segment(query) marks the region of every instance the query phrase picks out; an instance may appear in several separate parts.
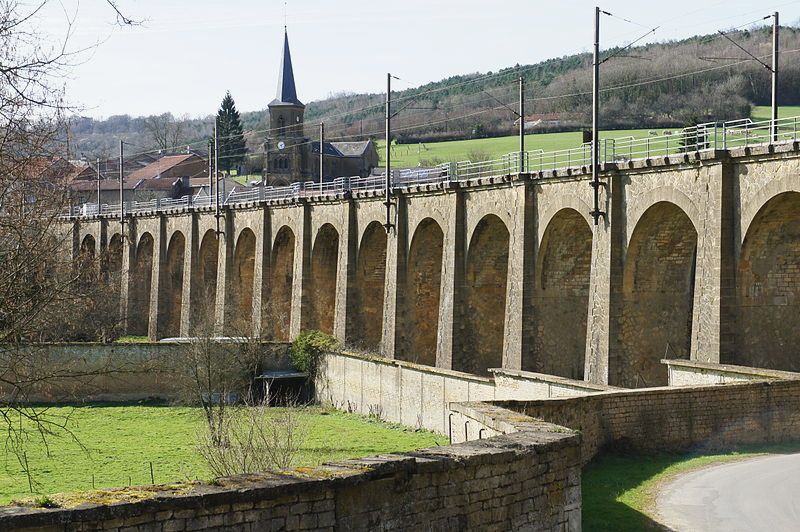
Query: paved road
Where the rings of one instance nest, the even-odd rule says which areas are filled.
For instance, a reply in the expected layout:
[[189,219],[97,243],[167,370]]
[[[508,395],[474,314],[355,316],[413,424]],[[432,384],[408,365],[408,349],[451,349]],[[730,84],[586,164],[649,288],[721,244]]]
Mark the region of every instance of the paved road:
[[761,457],[713,466],[680,476],[662,489],[657,498],[658,522],[681,532],[752,532],[767,531],[771,532],[800,531],[800,454]]

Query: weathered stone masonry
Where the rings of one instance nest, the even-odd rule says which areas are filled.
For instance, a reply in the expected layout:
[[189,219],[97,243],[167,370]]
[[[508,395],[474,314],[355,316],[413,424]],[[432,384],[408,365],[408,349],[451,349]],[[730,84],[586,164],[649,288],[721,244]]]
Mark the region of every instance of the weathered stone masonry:
[[177,489],[162,487],[151,500],[105,505],[86,505],[73,509],[40,509],[5,507],[0,510],[0,528],[7,530],[50,532],[96,530],[121,531],[210,531],[247,532],[284,530],[581,530],[580,460],[577,435],[563,428],[515,416],[520,422],[513,434],[459,445],[331,463],[318,467],[219,479],[214,486],[197,484]]
[[537,173],[415,187],[396,193],[391,233],[384,233],[385,211],[381,195],[367,191],[347,196],[226,206],[217,236],[214,211],[203,208],[129,216],[120,242],[120,223],[114,218],[89,218],[74,221],[73,253],[94,249],[115,256],[105,263],[122,265],[122,312],[131,333],[147,333],[154,338],[197,334],[204,326],[226,334],[257,334],[285,341],[309,326],[325,330],[351,345],[378,350],[383,356],[478,373],[493,367],[538,371],[600,383],[633,387],[666,384],[668,375],[659,360],[665,357],[772,367],[787,370],[800,369],[800,247],[800,145],[794,144],[681,155],[604,167],[603,209],[610,214],[595,227],[590,217],[592,198],[584,167],[560,174]]

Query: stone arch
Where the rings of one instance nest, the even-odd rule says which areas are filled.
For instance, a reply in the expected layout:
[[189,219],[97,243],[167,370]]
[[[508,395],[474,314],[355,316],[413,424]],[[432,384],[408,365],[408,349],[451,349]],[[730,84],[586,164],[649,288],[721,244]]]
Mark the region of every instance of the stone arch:
[[620,352],[610,360],[609,377],[611,384],[626,387],[647,387],[667,384],[667,370],[659,361],[663,358],[689,358],[690,351],[697,242],[697,232],[689,217],[679,206],[668,202],[658,202],[645,211],[634,229],[627,252],[623,275],[623,292],[620,328]]
[[319,228],[312,247],[310,285],[306,328],[319,330],[328,334],[333,334],[337,281],[339,242],[339,234],[331,223],[326,223]]
[[659,203],[668,203],[673,204],[683,211],[684,215],[689,219],[695,231],[701,226],[700,221],[700,212],[695,203],[686,194],[675,188],[670,186],[660,186],[652,189],[644,193],[634,201],[629,201],[626,219],[627,234],[626,235],[626,242],[630,243],[634,231],[642,217],[649,209]]
[[180,325],[182,305],[183,277],[185,254],[185,236],[179,231],[175,231],[170,238],[166,253],[161,280],[162,280],[159,297],[159,321],[157,329],[159,337],[171,337],[180,335]]
[[252,333],[253,302],[255,261],[256,237],[252,230],[245,227],[240,233],[235,245],[231,270],[230,287],[229,295],[230,299],[227,311],[226,328],[229,334],[236,336],[246,336]]
[[592,209],[588,203],[575,194],[566,193],[560,193],[552,195],[548,195],[544,201],[540,203],[540,209],[538,217],[538,241],[542,242],[546,231],[550,226],[552,219],[557,215],[561,214],[563,210],[568,209],[573,210],[581,215],[590,227],[593,221],[589,213]]
[[768,200],[753,218],[745,235],[737,268],[736,282],[738,330],[739,339],[734,362],[743,365],[800,372],[800,273],[800,192],[783,192]]
[[219,240],[214,229],[209,229],[204,234],[199,247],[196,270],[192,277],[193,286],[191,295],[192,299],[191,304],[192,311],[191,320],[192,330],[197,334],[211,334],[213,327],[215,316],[216,303],[219,244]]
[[93,235],[87,233],[81,241],[77,263],[78,272],[81,279],[85,282],[91,282],[97,278],[96,264],[97,248],[96,241]]
[[385,230],[380,222],[374,221],[367,225],[360,240],[357,256],[353,290],[354,300],[353,312],[354,318],[351,322],[348,337],[353,344],[359,347],[370,350],[378,350],[382,339],[387,241],[387,236]]
[[295,235],[289,226],[282,226],[278,232],[274,241],[271,256],[270,295],[267,307],[266,322],[271,329],[273,339],[281,341],[289,340],[291,319],[295,245]]
[[90,255],[93,259],[96,254],[96,241],[93,235],[87,233],[82,240],[80,246],[80,253],[83,254]]
[[798,186],[798,178],[794,175],[789,175],[771,180],[758,190],[748,202],[741,207],[741,237],[743,242],[755,217],[759,214],[770,200],[783,193],[790,192],[800,192],[800,186]]
[[136,249],[134,263],[131,274],[129,304],[129,333],[135,335],[148,335],[148,327],[150,308],[154,246],[154,239],[150,233],[145,232],[140,237]]
[[406,270],[404,328],[406,339],[398,358],[425,365],[436,366],[436,361],[439,315],[444,234],[439,224],[431,218],[426,218],[418,224],[411,241]]
[[113,296],[117,299],[121,296],[121,280],[123,257],[123,240],[121,234],[115,232],[110,241],[104,259],[104,275],[107,283],[112,292]]
[[530,357],[525,357],[524,366],[528,370],[576,379],[583,379],[592,252],[592,230],[586,218],[574,208],[563,208],[553,215],[545,229],[539,248],[533,296],[533,318],[535,325],[535,334]]
[[482,218],[476,226],[469,243],[461,308],[461,325],[459,347],[454,354],[453,369],[478,374],[488,374],[488,368],[501,367],[504,342],[506,295],[510,234],[505,223],[497,215],[489,214]]
[[511,213],[497,208],[497,205],[489,203],[485,205],[478,203],[473,203],[468,213],[465,235],[466,242],[472,242],[475,234],[478,230],[485,222],[490,217],[495,218],[503,224],[506,228],[513,225],[513,218]]

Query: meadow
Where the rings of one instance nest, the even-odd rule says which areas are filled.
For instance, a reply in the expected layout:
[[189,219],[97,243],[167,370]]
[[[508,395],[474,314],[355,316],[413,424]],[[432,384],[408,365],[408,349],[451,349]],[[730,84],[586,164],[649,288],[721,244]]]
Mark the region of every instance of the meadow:
[[[486,160],[495,159],[518,150],[519,144],[518,136],[413,144],[395,144],[392,148],[392,165],[397,168],[427,166],[448,162],[455,162],[467,160]],[[529,134],[525,135],[525,146],[527,151],[537,150],[552,151],[580,147],[582,139],[581,131],[555,133]],[[642,129],[601,131],[600,138],[605,139],[629,137],[640,138],[649,138],[651,130],[661,134],[665,131],[676,131],[680,128]],[[770,119],[770,106],[754,106],[750,117],[755,121]],[[800,106],[784,106],[779,108],[779,118],[800,116]],[[378,151],[382,162],[385,157],[385,142],[379,140]]]
[[800,445],[795,444],[749,447],[737,452],[698,454],[665,453],[649,454],[611,452],[600,455],[582,469],[582,518],[584,530],[617,532],[621,530],[632,531],[663,530],[653,518],[655,503],[660,488],[678,475],[706,466],[768,454],[794,453],[800,451]]
[[[68,426],[75,438],[63,434],[48,439],[48,447],[36,439],[30,440],[26,454],[33,483],[33,494],[23,466],[13,453],[5,452],[3,467],[0,471],[0,504],[6,504],[15,499],[66,492],[75,492],[110,487],[151,484],[150,467],[152,462],[154,481],[158,484],[197,479],[209,479],[211,475],[196,450],[196,439],[203,422],[200,408],[150,405],[95,405],[76,407],[52,407],[48,412],[55,416],[70,415]],[[429,432],[417,431],[360,416],[317,407],[298,410],[306,423],[308,433],[300,452],[296,466],[312,466],[329,461],[392,452],[399,452],[445,444],[447,439]]]

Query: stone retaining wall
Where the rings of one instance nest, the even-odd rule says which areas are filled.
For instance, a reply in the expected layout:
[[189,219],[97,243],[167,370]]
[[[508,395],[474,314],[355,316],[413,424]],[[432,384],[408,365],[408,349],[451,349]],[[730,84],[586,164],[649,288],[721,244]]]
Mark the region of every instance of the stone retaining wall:
[[447,436],[450,432],[449,404],[453,402],[476,401],[489,401],[497,399],[529,399],[577,396],[615,388],[559,377],[516,370],[492,369],[493,377],[484,377],[396,360],[348,353],[327,354],[316,379],[316,394],[318,401],[340,409],[378,417],[412,427],[428,429]]
[[720,384],[766,380],[800,380],[800,373],[742,366],[726,364],[719,364],[685,360],[678,360],[668,359],[661,362],[668,366],[669,386],[690,386],[708,384]]
[[319,467],[222,479],[214,486],[196,485],[175,489],[162,488],[152,500],[104,505],[86,505],[73,509],[0,508],[0,529],[45,532],[91,530],[123,532],[210,530],[221,531],[329,530],[581,530],[579,435],[545,423],[536,423],[513,412],[506,412],[509,434],[493,438],[413,452],[338,462]]
[[[663,451],[699,449],[729,449],[752,444],[800,441],[800,381],[767,381],[711,386],[649,388],[619,392],[603,392],[582,397],[531,401],[494,401],[494,405],[546,422],[556,423],[581,432],[581,460],[586,463],[607,445],[618,445],[648,451]],[[495,418],[485,413],[480,403],[451,404],[452,419],[458,423],[468,422],[467,430],[452,431],[452,441],[470,440],[500,432]]]
[[[127,343],[111,344],[89,343],[53,343],[27,345],[19,351],[20,357],[25,359],[18,369],[25,376],[9,380],[26,381],[36,375],[47,375],[52,376],[27,390],[25,401],[30,402],[60,403],[69,402],[130,401],[153,399],[168,400],[176,398],[179,392],[168,370],[170,360],[174,360],[182,346],[177,343]],[[263,369],[284,369],[289,367],[287,343],[264,343]],[[12,391],[0,384],[0,400],[7,400]]]

